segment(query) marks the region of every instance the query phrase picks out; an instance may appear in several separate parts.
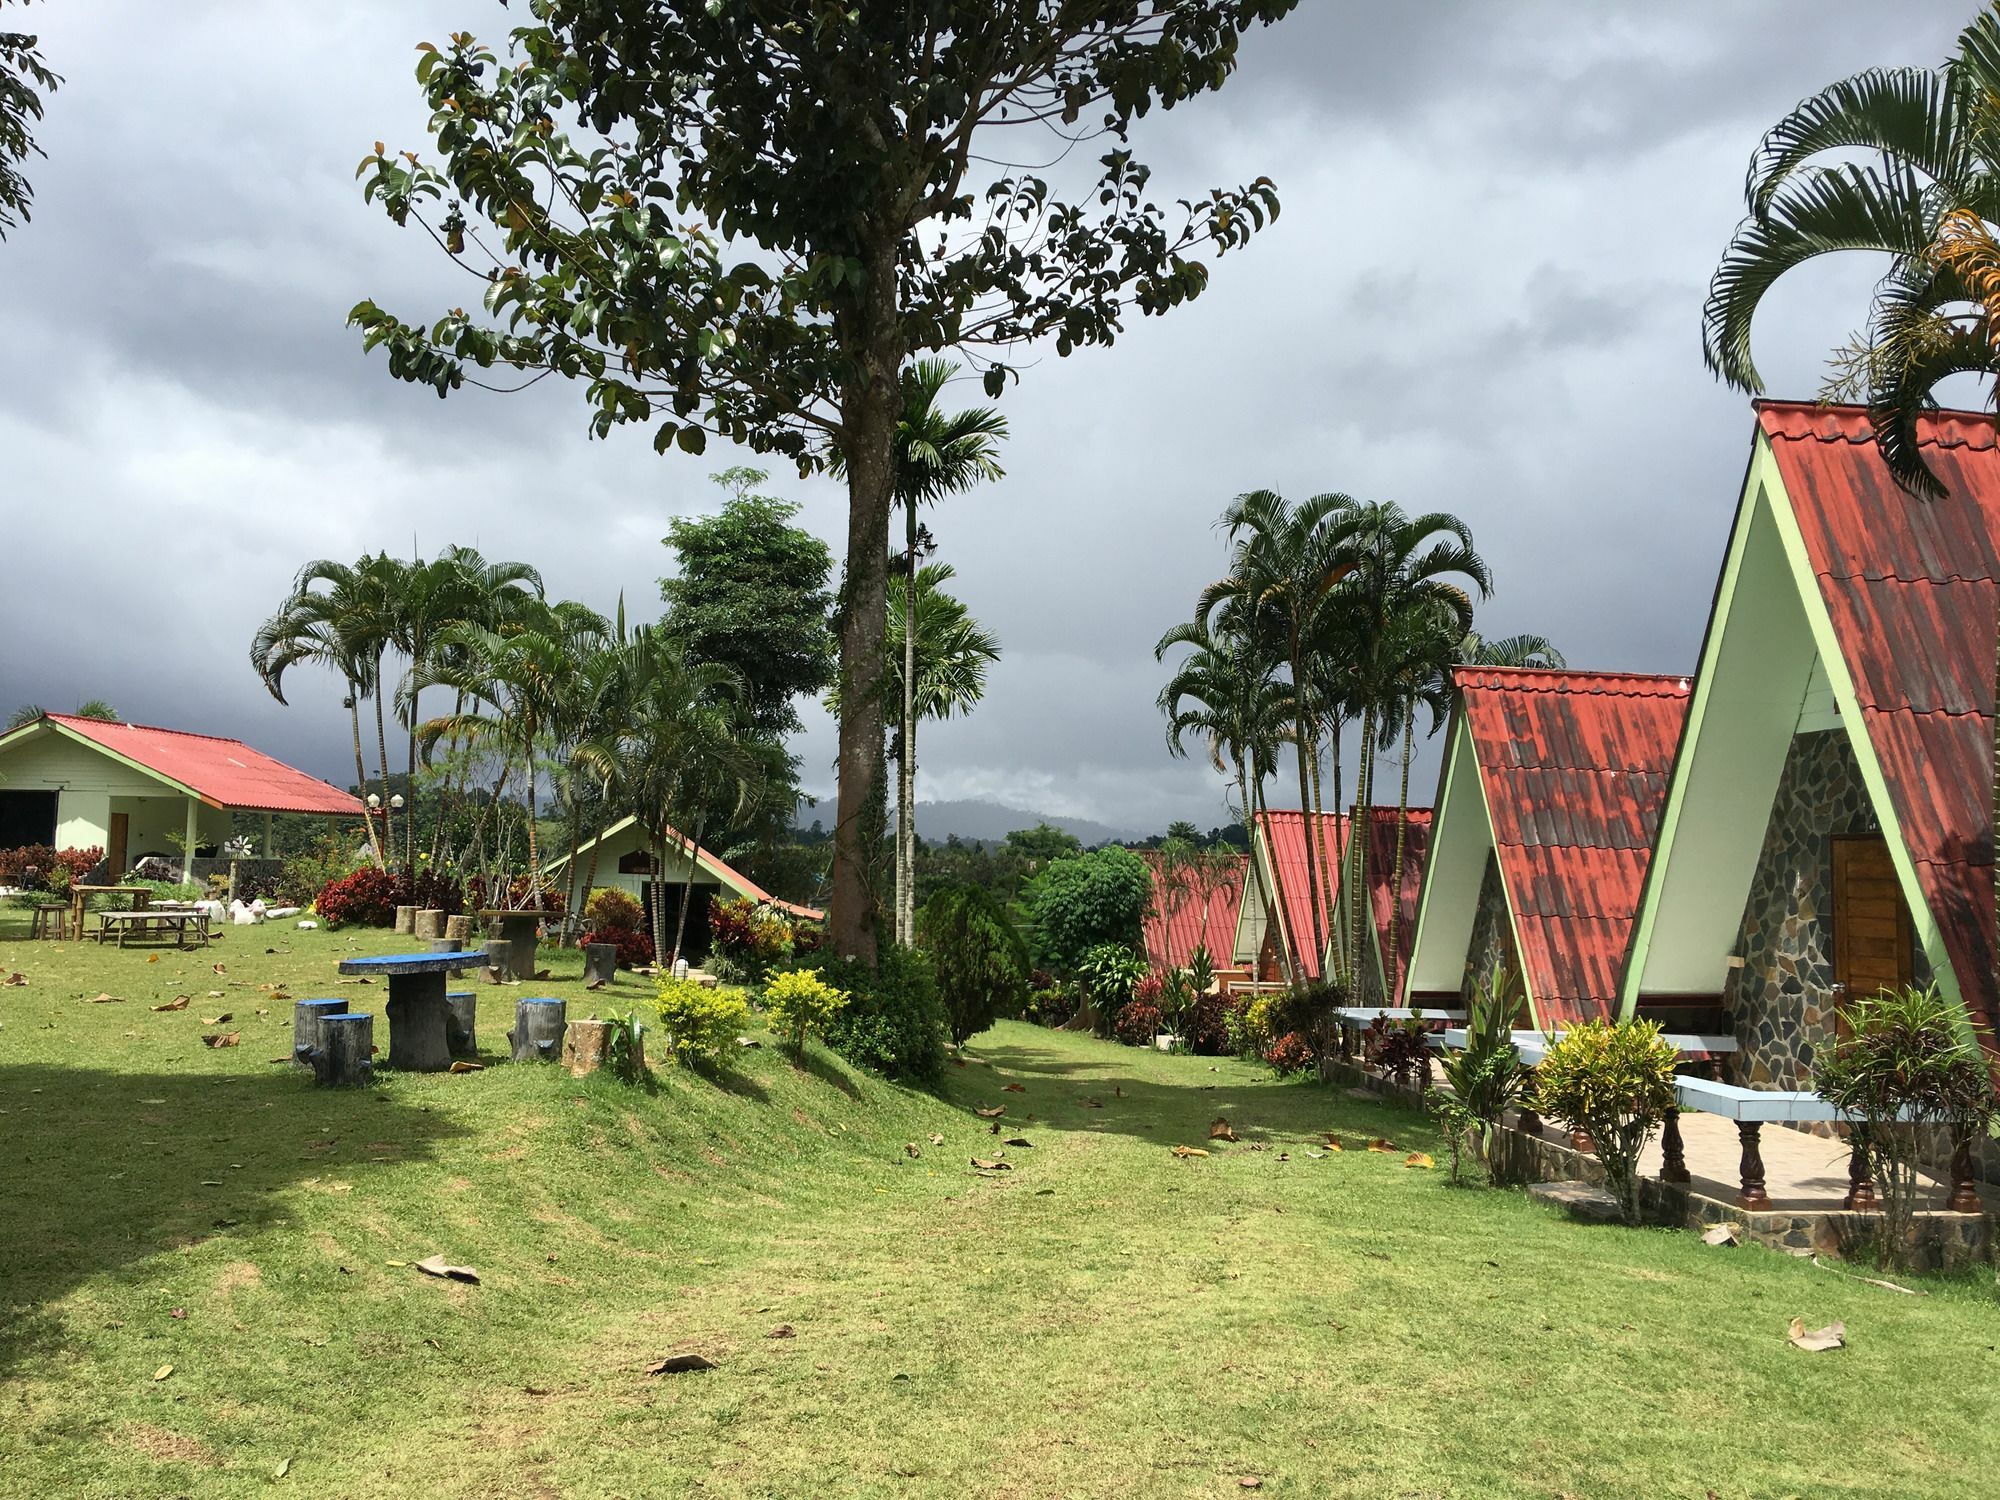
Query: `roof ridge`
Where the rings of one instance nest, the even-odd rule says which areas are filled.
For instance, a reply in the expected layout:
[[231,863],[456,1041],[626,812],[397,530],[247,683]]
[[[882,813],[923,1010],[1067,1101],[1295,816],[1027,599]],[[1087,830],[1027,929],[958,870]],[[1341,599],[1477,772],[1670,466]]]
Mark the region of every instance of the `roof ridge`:
[[[1615,683],[1668,687],[1675,693],[1691,691],[1693,673],[1648,673],[1566,668],[1561,669],[1457,664],[1451,670],[1455,685],[1492,690],[1511,688],[1527,689],[1541,679],[1563,679],[1544,683],[1544,690],[1590,691],[1589,683],[1608,684],[1599,691],[1615,691],[1607,685]],[[1465,680],[1479,674],[1489,674],[1509,680],[1494,684],[1469,683]]]
[[103,719],[80,715],[49,712],[44,717],[68,724],[81,724],[138,730],[154,733],[167,734],[217,743],[238,745],[248,749],[255,749],[238,737],[215,735],[163,726],[118,719]]

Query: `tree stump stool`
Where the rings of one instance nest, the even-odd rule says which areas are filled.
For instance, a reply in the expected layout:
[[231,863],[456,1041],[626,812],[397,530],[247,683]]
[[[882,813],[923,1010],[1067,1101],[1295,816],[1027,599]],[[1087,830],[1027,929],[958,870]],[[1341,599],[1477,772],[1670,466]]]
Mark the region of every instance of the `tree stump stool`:
[[473,918],[468,914],[460,914],[447,917],[445,921],[444,935],[451,940],[460,951],[469,951],[472,937]]
[[[568,1024],[562,1048],[562,1061],[572,1076],[581,1077],[607,1066],[614,1037],[621,1030],[630,1030],[632,1023],[600,1020],[594,1017]],[[633,1037],[635,1049],[643,1045],[639,1037]]]
[[[453,940],[447,937],[433,937],[428,940],[428,950],[433,953],[448,953],[461,951]],[[448,971],[448,976],[455,979],[463,976],[463,968],[454,968]]]
[[555,1061],[560,1057],[565,1030],[566,1005],[562,1000],[550,998],[530,998],[517,1001],[515,1026],[508,1034],[513,1061]]
[[486,941],[484,948],[486,962],[479,976],[489,983],[496,984],[503,983],[510,977],[511,957],[511,943],[503,938]]
[[414,935],[416,914],[418,909],[413,905],[398,905],[395,909],[394,925],[393,929],[396,934]]
[[476,1060],[478,1052],[475,1031],[477,995],[474,991],[447,992],[446,1042],[450,1056],[455,1059]]
[[442,970],[423,973],[392,976],[385,1009],[390,1027],[388,1066],[399,1070],[420,1071],[446,1071],[451,1058],[446,1043],[446,976]]
[[445,915],[443,911],[438,909],[420,909],[415,913],[413,933],[419,939],[435,940],[443,937]]
[[328,1014],[320,1019],[320,1041],[310,1054],[316,1085],[332,1087],[366,1087],[373,1083],[372,1041],[373,1017],[370,1013],[343,1013]]
[[297,1066],[313,1067],[312,1054],[321,1046],[321,1023],[327,1016],[347,1013],[347,1002],[335,999],[302,999],[295,1002],[294,1015],[293,1060]]
[[615,944],[601,943],[584,944],[584,983],[589,984],[609,984],[615,980],[618,950]]

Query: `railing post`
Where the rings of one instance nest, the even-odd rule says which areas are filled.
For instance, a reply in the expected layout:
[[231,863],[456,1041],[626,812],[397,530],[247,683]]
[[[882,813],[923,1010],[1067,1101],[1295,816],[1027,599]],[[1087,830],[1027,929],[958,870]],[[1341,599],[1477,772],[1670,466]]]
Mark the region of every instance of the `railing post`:
[[1861,1212],[1876,1211],[1879,1207],[1878,1191],[1873,1181],[1862,1132],[1853,1127],[1849,1127],[1850,1153],[1848,1172],[1850,1188],[1842,1203],[1843,1210]]
[[1662,1141],[1663,1159],[1661,1181],[1673,1184],[1687,1184],[1692,1180],[1685,1164],[1684,1145],[1679,1122],[1681,1110],[1675,1105],[1665,1111]]
[[1981,1212],[1983,1207],[1977,1190],[1972,1165],[1970,1133],[1961,1131],[1956,1133],[1956,1141],[1950,1164],[1952,1191],[1946,1206],[1948,1211],[1977,1214]]
[[1740,1165],[1741,1188],[1737,1202],[1740,1208],[1751,1211],[1769,1209],[1770,1201],[1766,1192],[1765,1170],[1760,1151],[1761,1122],[1738,1120],[1737,1127],[1742,1145]]

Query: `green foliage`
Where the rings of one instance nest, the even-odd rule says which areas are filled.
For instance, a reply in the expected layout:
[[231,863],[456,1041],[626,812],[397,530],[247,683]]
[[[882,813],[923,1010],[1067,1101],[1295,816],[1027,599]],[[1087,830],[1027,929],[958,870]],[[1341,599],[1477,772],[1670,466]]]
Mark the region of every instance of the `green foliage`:
[[1521,993],[1504,966],[1497,966],[1477,987],[1468,1005],[1465,1048],[1443,1051],[1438,1066],[1448,1091],[1433,1089],[1426,1092],[1426,1103],[1446,1135],[1453,1181],[1459,1180],[1461,1148],[1469,1141],[1477,1158],[1491,1170],[1494,1143],[1504,1123],[1506,1110],[1518,1103],[1530,1083],[1510,1034],[1521,1005]]
[[1029,884],[1028,901],[1032,914],[1038,959],[1061,972],[1076,969],[1089,949],[1107,944],[1137,948],[1152,894],[1152,877],[1146,863],[1138,855],[1116,846],[1054,860]]
[[929,958],[949,1017],[952,1042],[962,1045],[969,1037],[987,1029],[997,1016],[1017,1010],[1027,999],[1030,969],[1027,948],[1003,906],[990,894],[974,886],[957,886],[936,891],[917,914],[917,939]]
[[1551,1043],[1534,1076],[1533,1095],[1536,1109],[1590,1135],[1605,1170],[1607,1183],[1628,1223],[1639,1222],[1637,1163],[1645,1144],[1673,1104],[1676,1055],[1656,1022],[1592,1020],[1571,1027]]
[[853,959],[832,960],[821,972],[849,995],[849,1002],[832,1019],[825,1031],[827,1043],[848,1060],[895,1080],[934,1087],[942,1080],[946,1062],[950,1022],[928,957],[911,950],[892,947],[881,954],[877,971]]
[[719,1059],[746,1027],[749,1011],[742,992],[732,988],[704,986],[693,980],[662,976],[658,982],[656,1009],[672,1060],[681,1066]]
[[627,1013],[610,1011],[602,1018],[611,1025],[603,1067],[612,1076],[622,1082],[637,1084],[645,1078],[646,1070],[643,1047],[644,1028],[636,1012]]
[[586,929],[597,932],[640,932],[645,919],[644,909],[636,898],[616,887],[599,887],[591,890],[584,909]]
[[0,240],[4,240],[9,230],[31,219],[32,188],[18,167],[30,157],[46,155],[33,139],[32,128],[43,118],[42,94],[52,94],[61,86],[62,78],[48,68],[39,51],[37,36],[10,32],[0,26]]
[[1037,865],[1045,865],[1056,860],[1080,854],[1083,847],[1077,838],[1064,830],[1044,822],[1025,830],[1017,829],[1006,833],[1004,848]]
[[1920,1171],[1926,1146],[1941,1137],[1952,1143],[1984,1136],[1996,1112],[1995,1081],[1974,1033],[1964,1028],[1964,1013],[1930,984],[1848,1001],[1844,1011],[1850,1034],[1816,1053],[1813,1079],[1818,1092],[1850,1116],[1856,1137],[1866,1155],[1884,1207],[1880,1252],[1886,1260],[1903,1260],[1909,1251],[1908,1234],[1921,1189]]
[[832,556],[825,542],[792,522],[800,507],[753,491],[768,477],[761,469],[733,468],[713,476],[730,494],[719,514],[673,518],[664,541],[676,554],[677,572],[659,583],[668,611],[663,625],[696,660],[728,665],[742,680],[750,726],[759,735],[777,739],[800,728],[794,699],[822,692],[832,681],[835,645],[830,625]]
[[1093,1004],[1107,1016],[1131,1000],[1136,989],[1149,973],[1145,960],[1130,948],[1117,943],[1100,943],[1087,950],[1075,965],[1077,975],[1086,988]]
[[847,1002],[847,994],[825,983],[816,969],[787,970],[773,977],[764,988],[762,998],[770,1029],[783,1038],[788,1049],[795,1058],[801,1055],[808,1035],[815,1032],[823,1034],[827,1025]]

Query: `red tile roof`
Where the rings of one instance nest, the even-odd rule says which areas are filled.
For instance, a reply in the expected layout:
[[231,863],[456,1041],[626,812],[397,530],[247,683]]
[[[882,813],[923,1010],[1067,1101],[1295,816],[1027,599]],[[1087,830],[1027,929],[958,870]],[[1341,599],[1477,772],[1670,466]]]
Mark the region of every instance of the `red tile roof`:
[[1948,492],[1938,501],[1917,500],[1898,488],[1876,450],[1865,410],[1760,401],[1758,422],[1771,445],[1856,691],[1904,841],[1967,1004],[1990,1028],[2000,1024],[2000,994],[1996,994],[1993,826],[1994,681],[1996,625],[2000,620],[2000,457],[1992,415],[1942,411],[1919,420],[1919,439],[1927,461]]
[[[1306,980],[1320,979],[1323,955],[1314,941],[1308,861],[1307,813],[1293,810],[1271,810],[1258,815],[1257,823],[1265,838],[1286,928],[1296,949]],[[1316,851],[1322,891],[1333,897],[1337,892],[1340,863],[1346,852],[1346,817],[1333,813],[1316,814]],[[1328,919],[1338,921],[1337,913],[1328,914]]]
[[357,798],[234,740],[154,727],[47,713],[46,720],[129,761],[192,790],[204,801],[221,808],[334,816],[363,816],[363,806]]
[[1493,824],[1497,858],[1521,946],[1521,961],[1543,1025],[1615,1013],[1620,970],[1690,696],[1688,678],[1483,667],[1458,669],[1455,678]]
[[1181,968],[1190,962],[1197,947],[1205,943],[1217,967],[1228,966],[1248,864],[1248,856],[1237,856],[1227,865],[1227,876],[1203,901],[1198,891],[1184,885],[1170,892],[1161,888],[1157,853],[1141,851],[1154,875],[1154,901],[1145,921],[1144,938],[1148,958],[1154,969]]
[[1393,970],[1386,975],[1388,995],[1398,997],[1413,945],[1415,919],[1433,818],[1431,809],[1408,809],[1404,841],[1400,912],[1397,917],[1396,956],[1389,955],[1389,930],[1395,872],[1398,817],[1394,807],[1378,807],[1373,810],[1368,848],[1368,872],[1372,914],[1377,930],[1377,941],[1385,966]]
[[[1321,978],[1321,953],[1304,951],[1312,948],[1306,860],[1306,815],[1296,810],[1271,810],[1258,818],[1272,856],[1279,896],[1288,928],[1299,946],[1306,979]],[[1374,807],[1368,851],[1368,876],[1371,912],[1376,928],[1376,942],[1386,958],[1395,854],[1397,808]],[[1398,974],[1406,964],[1411,950],[1415,912],[1428,845],[1431,809],[1412,809],[1405,838],[1402,913],[1398,920]],[[1321,858],[1331,857],[1334,867],[1324,883],[1337,904],[1327,920],[1339,923],[1338,893],[1348,852],[1349,815],[1324,813],[1318,815]]]

